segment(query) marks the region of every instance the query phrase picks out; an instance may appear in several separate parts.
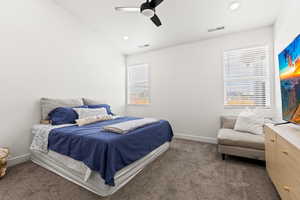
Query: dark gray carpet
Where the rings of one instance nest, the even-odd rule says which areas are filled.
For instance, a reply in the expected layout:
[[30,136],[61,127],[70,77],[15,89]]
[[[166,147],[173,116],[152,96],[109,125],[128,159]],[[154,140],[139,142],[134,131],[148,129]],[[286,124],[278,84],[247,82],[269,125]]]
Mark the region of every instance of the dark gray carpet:
[[227,161],[222,161],[220,155],[216,154],[216,145],[205,144],[181,140],[175,140],[172,144],[171,149],[151,164],[128,184],[115,194],[107,198],[102,198],[42,168],[31,162],[27,162],[13,167],[9,169],[7,176],[0,180],[0,200],[92,200],[96,199],[101,200],[204,200],[280,200],[273,186],[268,177],[263,163],[255,161],[231,157]]

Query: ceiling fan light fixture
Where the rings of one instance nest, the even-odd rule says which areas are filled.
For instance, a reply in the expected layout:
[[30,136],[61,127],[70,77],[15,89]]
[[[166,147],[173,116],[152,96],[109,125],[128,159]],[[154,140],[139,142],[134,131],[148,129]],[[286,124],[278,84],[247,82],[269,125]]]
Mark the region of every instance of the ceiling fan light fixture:
[[151,6],[149,2],[148,1],[146,2],[141,5],[141,13],[145,16],[150,18],[154,16],[155,14],[155,9]]
[[139,7],[115,7],[115,10],[118,11],[126,12],[130,12],[135,11],[133,12],[138,12],[148,18],[158,27],[159,27],[162,25],[161,21],[159,17],[156,13],[156,7],[160,5],[164,0],[147,0]]
[[154,16],[155,14],[155,12],[151,9],[146,9],[141,12],[144,16],[145,16],[150,18]]

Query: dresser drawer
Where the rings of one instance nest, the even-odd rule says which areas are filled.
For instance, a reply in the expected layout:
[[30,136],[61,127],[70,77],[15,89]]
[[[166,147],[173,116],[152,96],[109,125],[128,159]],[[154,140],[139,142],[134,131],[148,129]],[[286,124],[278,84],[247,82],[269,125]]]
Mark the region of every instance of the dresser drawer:
[[280,195],[282,200],[289,200],[290,198],[290,193],[292,185],[292,184],[290,181],[291,174],[286,165],[287,161],[285,156],[279,148],[276,149],[277,156],[276,163],[274,163],[276,166],[276,173],[273,173],[272,176],[273,176],[272,180],[275,181],[274,183]]
[[300,151],[293,146],[284,139],[278,135],[277,140],[277,145],[278,167],[278,179],[277,188],[282,196],[282,199],[299,200],[300,200],[300,162],[299,158],[300,154]]
[[292,184],[290,192],[290,199],[293,200],[300,200],[300,181],[295,179],[292,179]]
[[276,177],[277,179],[276,172],[276,163],[275,165],[276,159],[275,160],[276,154],[276,134],[268,126],[264,126],[265,138],[265,151],[266,165],[267,171],[273,182],[276,182]]
[[[292,125],[276,126],[270,125],[266,125],[264,129],[265,133],[266,155],[266,162],[268,172],[282,199],[283,200],[300,200],[300,128]],[[288,142],[291,141],[292,143]]]
[[289,143],[284,139],[282,137],[278,136],[277,139],[277,148],[279,159],[283,159],[283,160],[288,163],[285,164],[287,167],[294,168],[290,170],[292,170],[296,173],[300,174],[300,150],[299,150],[295,147]]
[[283,200],[300,200],[300,192],[299,188],[300,184],[299,179],[297,179],[298,174],[294,173],[287,165],[283,166],[284,161],[280,162],[279,161],[280,165],[278,166],[282,168],[278,170],[276,182],[274,183],[282,199]]
[[276,143],[277,135],[272,129],[267,126],[264,127],[265,137],[265,142],[266,144],[269,143],[273,144]]

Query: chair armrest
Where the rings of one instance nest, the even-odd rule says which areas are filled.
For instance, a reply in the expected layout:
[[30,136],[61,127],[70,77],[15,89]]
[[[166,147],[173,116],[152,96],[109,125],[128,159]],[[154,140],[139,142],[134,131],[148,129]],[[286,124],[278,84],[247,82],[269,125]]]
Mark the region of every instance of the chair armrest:
[[221,128],[234,129],[235,124],[237,119],[237,116],[221,116]]

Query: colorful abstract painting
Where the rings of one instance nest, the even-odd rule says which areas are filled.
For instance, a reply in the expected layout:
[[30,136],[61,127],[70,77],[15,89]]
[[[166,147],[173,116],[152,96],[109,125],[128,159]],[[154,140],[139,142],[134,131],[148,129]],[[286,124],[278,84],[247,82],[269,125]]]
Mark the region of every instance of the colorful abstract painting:
[[300,34],[285,50],[283,50],[279,55],[279,67],[280,71],[281,89],[282,103],[283,119],[295,123],[300,123]]

